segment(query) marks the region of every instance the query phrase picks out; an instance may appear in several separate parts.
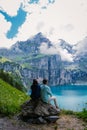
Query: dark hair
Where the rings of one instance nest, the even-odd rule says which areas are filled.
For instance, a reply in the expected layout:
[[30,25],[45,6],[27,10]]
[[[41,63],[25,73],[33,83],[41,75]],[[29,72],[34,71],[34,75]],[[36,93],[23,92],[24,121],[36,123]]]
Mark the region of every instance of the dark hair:
[[48,80],[47,79],[43,79],[43,84],[47,84]]
[[33,85],[37,85],[38,83],[39,82],[35,79],[33,79]]

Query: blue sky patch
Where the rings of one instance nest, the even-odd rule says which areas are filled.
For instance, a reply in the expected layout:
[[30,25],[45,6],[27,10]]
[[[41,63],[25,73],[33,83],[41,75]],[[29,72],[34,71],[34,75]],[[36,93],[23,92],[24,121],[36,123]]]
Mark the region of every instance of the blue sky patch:
[[56,1],[54,0],[49,0],[49,3],[54,3]]
[[10,29],[7,33],[7,38],[10,38],[8,39],[15,37],[18,32],[18,28],[25,22],[27,13],[23,10],[20,8],[19,9],[17,15],[13,17],[9,16],[6,12],[0,11],[0,13],[4,16],[7,21],[11,22],[12,25]]
[[[29,3],[30,4],[38,4],[40,0],[30,0]],[[56,1],[54,0],[48,0],[49,3],[54,3]]]
[[38,4],[39,0],[30,0],[29,3],[30,4]]

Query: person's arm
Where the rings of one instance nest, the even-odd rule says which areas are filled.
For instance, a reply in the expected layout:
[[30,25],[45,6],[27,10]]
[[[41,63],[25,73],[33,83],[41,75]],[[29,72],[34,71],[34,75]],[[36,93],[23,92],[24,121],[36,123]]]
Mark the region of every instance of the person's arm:
[[47,88],[47,92],[51,97],[52,95],[52,93],[50,87]]

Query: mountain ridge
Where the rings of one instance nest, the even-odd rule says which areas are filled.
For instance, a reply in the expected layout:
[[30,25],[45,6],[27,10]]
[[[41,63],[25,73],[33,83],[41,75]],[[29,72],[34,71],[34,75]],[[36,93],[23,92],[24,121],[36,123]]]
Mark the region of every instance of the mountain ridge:
[[[73,46],[70,45],[62,39],[59,40],[61,41],[56,44],[60,44],[58,46],[54,48],[54,44],[47,38],[41,33],[39,33],[37,34],[31,38],[25,41],[22,41],[18,42],[12,46],[9,50],[4,50],[4,53],[0,48],[0,56],[4,56],[13,61],[17,63],[22,67],[20,71],[21,75],[23,81],[26,86],[28,85],[28,81],[30,81],[34,78],[38,78],[42,79],[44,78],[48,78],[50,84],[53,85],[73,84],[75,84],[83,82],[85,83],[87,79],[87,71],[85,71],[86,69],[87,68],[86,64],[86,60],[84,58],[84,68],[79,58],[79,62],[75,57],[73,61],[74,62],[65,61],[67,60],[63,61],[62,60],[60,53],[56,53],[53,54],[52,50],[53,48],[55,53],[56,50],[56,49],[60,49],[65,52],[64,56],[68,55],[68,54],[73,56],[74,54],[75,56],[76,51],[73,50]],[[43,50],[44,49],[43,53],[41,53],[40,49],[41,45]],[[82,77],[86,76],[85,77],[85,78]],[[11,68],[10,64],[9,65]],[[85,66],[85,70],[84,69]],[[49,52],[51,53],[48,53]],[[4,70],[4,67],[3,68]]]

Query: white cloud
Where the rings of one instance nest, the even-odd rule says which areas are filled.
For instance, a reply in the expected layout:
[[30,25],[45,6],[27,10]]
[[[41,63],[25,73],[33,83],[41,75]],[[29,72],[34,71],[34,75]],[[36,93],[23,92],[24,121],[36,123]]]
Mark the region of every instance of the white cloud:
[[40,31],[44,26],[44,22],[42,22],[40,21],[37,25],[37,31],[40,32]]
[[46,44],[45,42],[41,44],[40,48],[39,48],[41,53],[44,54],[52,55],[55,54],[59,54],[61,56],[61,60],[64,61],[74,62],[73,61],[73,56],[69,53],[68,52],[66,49],[62,49],[58,44],[58,43],[53,45],[50,47],[48,47],[47,42]]
[[64,25],[60,27],[60,29],[68,32],[72,31],[74,28],[75,27],[71,24],[66,24],[68,25]]
[[50,47],[48,47],[47,43],[44,42],[40,44],[42,45],[39,47],[41,53],[43,54],[47,54],[51,55],[54,54],[58,54],[57,49],[52,46]]
[[[55,0],[55,2],[49,6],[48,1],[49,0],[40,0],[39,4],[29,4],[29,0],[0,0],[0,10],[1,8],[5,11],[10,15],[12,16],[16,15],[19,8],[21,4],[23,5],[23,9],[28,12],[26,19],[26,20],[23,25],[19,28],[18,32],[19,32],[16,37],[17,38],[10,39],[10,40],[6,38],[5,34],[0,30],[0,36],[1,34],[3,35],[2,40],[5,43],[4,46],[8,46],[9,40],[13,45],[13,41],[27,40],[27,39],[33,35],[34,35],[40,31],[44,34],[51,40],[54,42],[59,40],[57,39],[63,39],[67,41],[69,43],[75,44],[76,43],[80,40],[84,38],[87,34],[87,1],[85,0]],[[4,20],[0,25],[3,29],[4,28],[4,24],[6,24],[6,20]],[[47,9],[42,9],[43,5],[47,7]],[[9,30],[7,29],[6,29],[5,32]],[[10,26],[7,27],[11,28],[10,27]],[[1,18],[0,20],[1,22]],[[8,21],[7,24],[8,25]],[[29,14],[30,13],[32,14]]]
[[16,38],[14,39],[21,41],[22,40],[26,41],[24,40],[30,39],[28,38],[36,34],[37,32],[37,24],[35,20],[37,20],[37,16],[36,15],[32,15],[31,13],[31,15],[27,14],[26,20],[22,26],[20,27],[18,31],[20,32],[18,33]]
[[1,46],[5,47],[4,46],[7,47],[9,48],[12,44],[12,40],[9,40],[6,38],[6,34],[9,29],[10,29],[11,25],[11,23],[6,21],[4,18],[5,17],[0,14],[0,25],[4,25],[0,27],[0,47],[3,47]]
[[[60,38],[62,38],[69,42],[69,43],[72,42],[70,43],[75,43],[81,39],[86,35],[87,35],[86,30],[87,32],[87,13],[84,9],[80,4],[80,1],[78,0],[63,0],[59,1],[56,1],[53,6],[50,6],[47,11],[48,11],[48,15],[46,19],[50,19],[48,20],[52,27],[53,25],[54,29],[54,35],[51,37],[53,41],[54,40]],[[72,26],[72,30],[71,32],[70,27],[66,28],[66,29],[64,28],[68,26],[66,25],[70,25]],[[85,3],[87,6],[87,1]],[[62,30],[61,28],[62,26]],[[65,30],[67,29],[67,31]]]
[[80,54],[83,55],[85,53],[87,53],[87,37],[86,37],[82,40],[75,46],[73,47],[75,48],[72,48],[76,50],[76,56]]
[[72,54],[68,53],[68,51],[64,49],[60,49],[60,55],[62,60],[64,61],[73,62],[73,58]]
[[[51,4],[51,6],[48,6],[48,8],[44,10],[40,8],[43,6],[41,5],[47,5],[47,0],[43,1],[43,0],[37,5],[38,4],[30,5],[28,3],[26,7],[25,5],[25,10],[29,12],[32,12],[32,14],[27,17],[26,21],[20,30],[20,34],[25,34],[25,32],[23,33],[23,30],[27,31],[25,30],[27,29],[22,29],[28,27],[27,34],[26,35],[30,36],[35,34],[39,32],[37,31],[41,31],[44,34],[54,42],[61,38],[72,44],[76,44],[76,43],[87,35],[87,15],[86,6],[83,9],[83,6],[81,4],[82,0],[64,0],[58,1],[56,0],[54,4]],[[86,5],[87,5],[87,2],[84,0],[83,0]],[[42,23],[44,24],[41,25],[41,23]],[[39,26],[39,30],[38,28]],[[39,25],[40,24],[40,27]],[[30,32],[31,31],[33,32]],[[22,38],[22,35],[21,36]]]
[[11,15],[9,16],[13,16],[17,15],[17,12],[20,6],[21,2],[21,0],[0,0],[0,9],[1,9],[6,12],[7,12],[7,14]]
[[[11,27],[11,23],[6,21],[4,18],[4,16],[0,14],[0,25],[2,25],[4,26],[1,26],[0,33],[0,35],[3,34],[1,35],[5,34],[6,34],[6,33],[9,29]],[[5,25],[3,25],[3,24],[4,24]]]
[[[13,38],[14,39],[8,39],[6,36],[7,32],[10,30],[11,26],[11,22],[6,21],[6,19],[4,18],[5,17],[0,14],[0,47],[3,47],[10,48],[12,44],[13,44],[17,41]],[[21,0],[4,0],[6,1],[0,0],[0,10],[1,10],[7,13],[8,15],[13,16],[17,15],[17,10],[18,12],[21,2]]]

